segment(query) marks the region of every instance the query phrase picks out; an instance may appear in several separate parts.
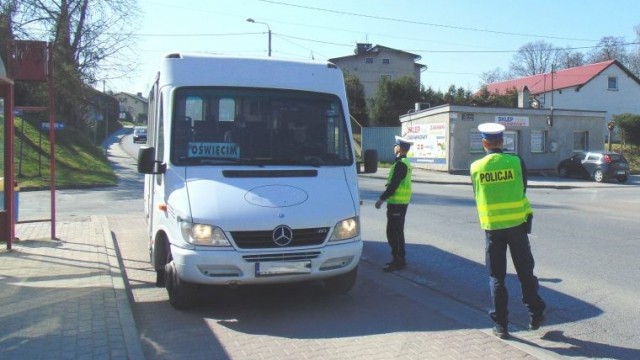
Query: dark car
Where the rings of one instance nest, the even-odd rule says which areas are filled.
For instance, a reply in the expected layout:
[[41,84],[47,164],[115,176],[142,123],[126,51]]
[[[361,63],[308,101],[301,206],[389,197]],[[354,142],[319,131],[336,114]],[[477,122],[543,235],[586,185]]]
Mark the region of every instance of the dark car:
[[146,143],[147,139],[147,127],[145,126],[136,126],[133,131],[133,135],[132,135],[134,144],[135,143]]
[[630,174],[629,165],[626,159],[620,154],[614,152],[604,151],[585,151],[576,153],[570,158],[560,161],[557,168],[558,173],[560,177],[566,177],[570,176],[577,177],[582,177],[588,179],[592,179],[597,182],[601,182],[607,179],[615,179],[622,184],[627,181]]

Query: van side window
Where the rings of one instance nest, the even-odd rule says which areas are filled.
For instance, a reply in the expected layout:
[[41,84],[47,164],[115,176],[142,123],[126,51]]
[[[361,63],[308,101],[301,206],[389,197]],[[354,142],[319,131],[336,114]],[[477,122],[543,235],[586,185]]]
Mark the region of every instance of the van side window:
[[234,121],[235,117],[235,103],[234,99],[228,98],[222,98],[219,102],[219,122],[230,121]]
[[189,117],[194,121],[201,121],[204,119],[203,114],[203,99],[200,97],[192,96],[188,96],[185,100],[185,116]]

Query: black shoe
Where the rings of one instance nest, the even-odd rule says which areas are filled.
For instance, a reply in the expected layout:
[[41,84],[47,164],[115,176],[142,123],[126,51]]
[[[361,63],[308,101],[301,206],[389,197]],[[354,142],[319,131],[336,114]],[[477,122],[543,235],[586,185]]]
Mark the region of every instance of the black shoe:
[[535,315],[530,318],[529,329],[530,330],[538,330],[545,320],[545,314],[543,311],[541,314]]
[[398,263],[402,268],[406,267],[407,264],[406,263],[405,257],[399,257],[398,259]]
[[406,267],[406,264],[402,264],[399,262],[393,261],[389,263],[385,265],[385,266],[383,269],[384,272],[392,272],[398,270],[400,270]]
[[505,325],[496,324],[493,328],[493,334],[501,339],[508,339],[509,337],[508,327]]

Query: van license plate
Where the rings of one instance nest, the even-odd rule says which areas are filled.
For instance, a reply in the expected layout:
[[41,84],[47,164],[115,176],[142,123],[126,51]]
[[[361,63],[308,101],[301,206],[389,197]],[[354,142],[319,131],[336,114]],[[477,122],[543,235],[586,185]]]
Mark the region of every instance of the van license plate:
[[264,262],[255,264],[255,275],[258,276],[284,275],[285,274],[306,274],[311,272],[311,261],[300,261],[298,262]]

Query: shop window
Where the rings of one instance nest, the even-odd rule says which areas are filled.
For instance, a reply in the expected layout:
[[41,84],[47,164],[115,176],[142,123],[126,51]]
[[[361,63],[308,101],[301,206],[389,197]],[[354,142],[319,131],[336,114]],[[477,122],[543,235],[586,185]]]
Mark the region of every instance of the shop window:
[[531,153],[542,153],[546,152],[547,135],[547,131],[543,130],[531,130]]

